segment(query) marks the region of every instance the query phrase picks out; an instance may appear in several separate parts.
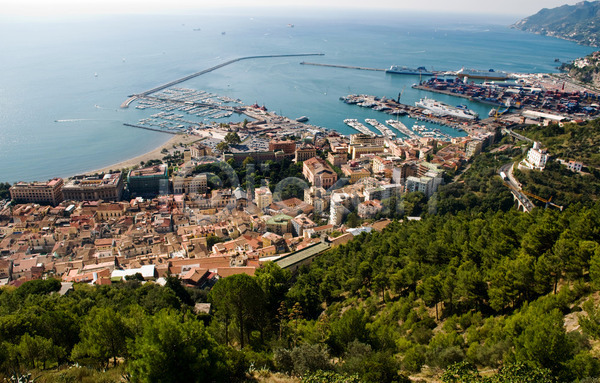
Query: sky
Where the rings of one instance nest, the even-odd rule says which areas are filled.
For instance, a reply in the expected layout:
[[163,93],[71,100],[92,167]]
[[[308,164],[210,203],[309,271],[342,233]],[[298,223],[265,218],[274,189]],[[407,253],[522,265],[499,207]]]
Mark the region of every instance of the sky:
[[374,9],[461,13],[508,15],[514,15],[524,17],[534,14],[543,8],[552,8],[566,4],[573,5],[581,0],[420,0],[263,0],[120,0],[0,0],[0,15],[41,16],[57,16],[87,14],[138,14],[189,13],[202,13],[214,8],[265,7],[265,9],[277,9],[285,11],[285,8],[329,8],[331,13],[340,8],[369,8]]

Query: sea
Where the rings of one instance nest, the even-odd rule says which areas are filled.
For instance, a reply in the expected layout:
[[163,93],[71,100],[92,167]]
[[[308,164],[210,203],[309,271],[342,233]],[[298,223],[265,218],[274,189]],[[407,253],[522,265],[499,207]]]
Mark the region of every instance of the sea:
[[[375,118],[383,122],[391,116],[372,110],[344,104],[339,98],[351,94],[366,94],[396,98],[401,94],[401,102],[411,104],[425,95],[453,105],[464,104],[486,117],[490,107],[450,96],[436,95],[410,88],[419,81],[418,76],[393,75],[382,72],[302,65],[302,61],[383,69],[395,65],[442,70],[457,70],[462,67],[520,72],[556,72],[559,64],[591,53],[593,49],[570,42],[523,32],[508,28],[518,19],[503,16],[430,14],[363,10],[330,13],[302,9],[294,12],[247,8],[223,10],[213,9],[200,14],[71,16],[50,18],[0,17],[0,182],[41,181],[56,177],[66,177],[107,166],[144,153],[166,142],[171,135],[127,127],[124,123],[134,124],[158,111],[119,107],[128,96],[232,59],[245,56],[309,53],[323,53],[324,56],[269,58],[240,61],[177,85],[242,100],[246,104],[258,103],[279,114],[292,118],[307,116],[310,123],[347,134],[354,132],[342,122],[347,118]],[[409,120],[403,120],[409,127],[414,123]]]

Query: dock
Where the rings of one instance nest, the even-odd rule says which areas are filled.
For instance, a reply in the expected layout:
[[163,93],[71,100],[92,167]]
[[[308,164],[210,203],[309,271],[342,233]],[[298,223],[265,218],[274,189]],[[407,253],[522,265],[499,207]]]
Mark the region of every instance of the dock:
[[413,85],[412,88],[415,89],[428,91],[434,93],[442,94],[457,97],[464,98],[470,101],[476,101],[478,100],[474,100],[472,96],[465,94],[463,94],[446,90],[438,89],[435,88],[422,85]]
[[369,129],[364,125],[361,123],[356,119],[345,119],[344,122],[347,125],[363,134],[371,136],[376,136],[376,134]]
[[407,136],[412,139],[420,139],[421,137],[406,127],[402,122],[394,120],[387,120],[386,123],[399,131],[406,136]]
[[132,127],[147,130],[152,131],[169,134],[174,135],[179,135],[182,133],[168,131],[159,129],[153,128],[137,125],[127,123],[123,123],[124,126]]
[[372,71],[379,71],[383,72],[387,71],[385,69],[373,68],[354,66],[342,65],[328,64],[316,63],[306,62],[302,62],[299,64],[304,65],[320,66],[325,67],[339,68],[348,69],[363,70]]
[[381,134],[387,137],[394,138],[397,136],[391,129],[374,119],[366,119],[365,122],[366,122],[381,132]]
[[316,56],[323,56],[323,53],[308,53],[304,54],[292,54],[270,55],[249,56],[237,58],[214,66],[169,82],[148,90],[128,96],[129,97],[125,102],[121,104],[121,108],[127,108],[136,98],[145,97],[151,94],[181,83],[191,79],[210,72],[228,65],[244,60],[267,58],[295,57]]

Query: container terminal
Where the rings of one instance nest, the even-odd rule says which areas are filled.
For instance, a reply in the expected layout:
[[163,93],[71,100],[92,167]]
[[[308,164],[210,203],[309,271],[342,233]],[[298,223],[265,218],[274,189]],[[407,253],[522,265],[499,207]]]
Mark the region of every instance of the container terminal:
[[489,105],[498,110],[503,108],[520,109],[527,108],[552,113],[565,113],[571,115],[579,115],[589,117],[597,115],[599,111],[600,96],[592,92],[582,91],[565,91],[563,82],[562,88],[548,89],[546,85],[547,81],[539,81],[538,75],[527,78],[523,77],[515,82],[487,82],[479,83],[463,81],[457,78],[445,79],[433,78],[413,86],[413,88],[448,95],[465,98],[471,101]]

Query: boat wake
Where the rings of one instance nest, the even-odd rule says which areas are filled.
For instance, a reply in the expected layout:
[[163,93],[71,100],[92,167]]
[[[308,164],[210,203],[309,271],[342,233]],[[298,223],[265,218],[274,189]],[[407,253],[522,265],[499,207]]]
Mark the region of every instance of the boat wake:
[[55,120],[55,122],[61,122],[59,123],[66,122],[72,122],[87,121],[91,121],[91,119],[57,119],[59,120]]
[[62,123],[76,122],[89,121],[117,121],[119,120],[114,120],[96,119],[57,119],[59,120],[55,120],[55,122]]

